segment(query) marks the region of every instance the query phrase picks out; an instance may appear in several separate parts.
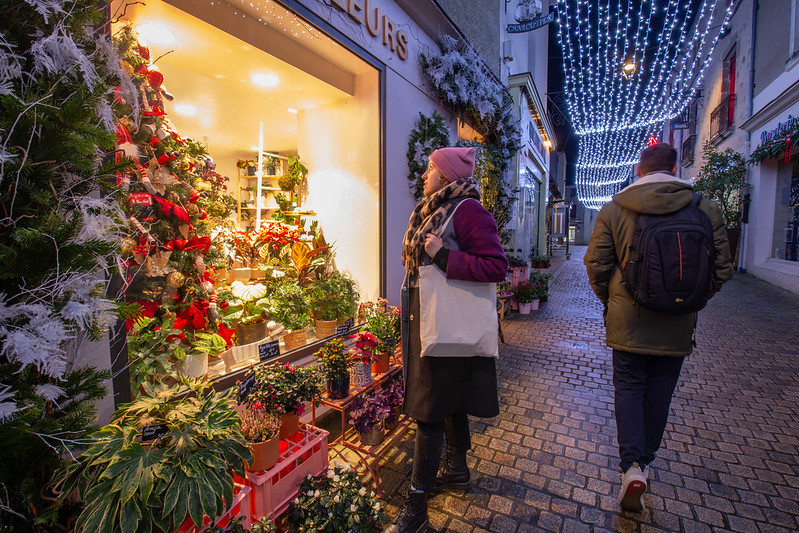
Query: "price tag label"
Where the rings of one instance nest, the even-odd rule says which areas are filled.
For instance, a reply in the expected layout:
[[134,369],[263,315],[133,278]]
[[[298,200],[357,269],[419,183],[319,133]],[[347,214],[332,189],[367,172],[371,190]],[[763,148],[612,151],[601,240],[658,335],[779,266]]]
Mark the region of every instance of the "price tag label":
[[239,403],[244,402],[249,395],[249,394],[253,392],[255,387],[256,382],[254,374],[251,374],[243,380],[239,385]]
[[347,328],[351,328],[354,324],[354,319],[351,317],[345,321],[345,325]]
[[279,346],[279,340],[270,342],[258,345],[259,357],[261,362],[271,359],[280,355]]
[[390,346],[394,346],[395,344],[395,339],[392,337],[386,337],[385,341],[384,339],[385,344],[389,345]]
[[157,425],[147,426],[143,428],[142,435],[142,441],[145,442],[157,439],[165,435],[169,432],[168,426],[165,424],[159,424]]
[[338,326],[336,331],[338,336],[344,336],[348,334],[350,329],[349,326],[344,325],[346,326]]

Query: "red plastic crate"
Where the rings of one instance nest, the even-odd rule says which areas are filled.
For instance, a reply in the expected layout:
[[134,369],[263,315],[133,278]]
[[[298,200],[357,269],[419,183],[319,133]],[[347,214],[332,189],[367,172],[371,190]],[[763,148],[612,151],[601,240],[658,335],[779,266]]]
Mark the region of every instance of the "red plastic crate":
[[[232,518],[243,517],[241,524],[246,528],[251,527],[250,514],[251,505],[250,500],[251,487],[244,485],[236,484],[234,488],[234,495],[232,504],[226,512],[221,517],[217,517],[214,525],[223,527],[229,524]],[[195,525],[191,518],[187,518],[175,533],[197,533],[207,530],[211,520],[206,516],[203,522],[203,526],[199,528]]]
[[299,485],[307,475],[319,475],[328,469],[328,431],[301,423],[299,432],[292,438],[280,441],[280,456],[275,466],[262,472],[248,472],[244,480],[236,479],[252,490],[250,500],[251,521],[257,521],[266,516],[274,518],[280,515],[297,494]]

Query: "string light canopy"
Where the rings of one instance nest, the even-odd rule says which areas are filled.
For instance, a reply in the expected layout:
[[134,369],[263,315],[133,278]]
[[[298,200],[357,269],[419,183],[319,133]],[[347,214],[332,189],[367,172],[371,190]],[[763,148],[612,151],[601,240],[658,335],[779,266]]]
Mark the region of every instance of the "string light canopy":
[[733,11],[734,2],[727,0],[557,0],[558,33],[562,49],[569,111],[576,134],[580,136],[576,186],[579,200],[588,208],[598,209],[630,181],[641,150],[662,128],[664,122],[680,114],[694,96],[701,83],[707,63]]

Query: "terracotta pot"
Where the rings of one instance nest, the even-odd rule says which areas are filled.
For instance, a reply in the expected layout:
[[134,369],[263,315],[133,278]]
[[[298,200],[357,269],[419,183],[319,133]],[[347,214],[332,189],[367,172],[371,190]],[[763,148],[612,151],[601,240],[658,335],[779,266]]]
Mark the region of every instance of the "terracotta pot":
[[294,411],[289,413],[285,413],[281,415],[281,422],[279,434],[279,439],[287,439],[299,432],[299,417]]
[[244,282],[249,281],[251,274],[251,269],[246,267],[244,268],[233,268],[231,272],[231,281],[239,281]]
[[384,373],[389,370],[389,352],[378,354],[378,358],[377,362],[373,363],[371,369],[372,369],[372,373],[376,375]]
[[290,333],[283,337],[284,342],[286,351],[290,351],[295,350],[304,346],[307,344],[307,332],[308,328],[306,327],[299,330],[294,330]]
[[247,324],[238,324],[236,330],[237,331],[238,345],[245,345],[260,341],[267,336],[267,330],[266,321]]
[[355,363],[350,371],[351,381],[356,388],[371,383],[372,379],[372,369],[370,363]]
[[341,399],[345,398],[349,395],[350,379],[349,373],[346,377],[340,378],[331,378],[326,380],[326,387],[328,395],[330,399]]
[[380,425],[376,425],[371,428],[367,433],[359,433],[360,440],[363,445],[371,446],[375,446],[381,444],[385,439],[385,435],[383,429]]
[[275,465],[279,457],[279,447],[280,435],[274,437],[264,442],[254,443],[249,443],[253,454],[253,461],[251,465],[248,465],[247,470],[253,472],[258,472],[266,470]]
[[316,338],[321,339],[336,335],[338,322],[335,320],[318,320],[318,318],[315,322]]

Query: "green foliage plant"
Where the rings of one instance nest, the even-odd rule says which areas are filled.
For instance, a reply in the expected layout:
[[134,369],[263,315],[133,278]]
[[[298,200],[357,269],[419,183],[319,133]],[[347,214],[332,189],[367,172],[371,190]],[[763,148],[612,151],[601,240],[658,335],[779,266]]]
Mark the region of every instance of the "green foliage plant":
[[334,270],[332,273],[312,282],[309,288],[309,301],[315,317],[320,320],[334,320],[347,318],[352,316],[359,296],[355,288],[355,283],[351,276]]
[[186,335],[180,330],[173,328],[174,317],[159,318],[141,316],[135,320],[132,329],[128,332],[127,345],[132,387],[133,391],[139,391],[141,386],[146,383],[153,384],[168,376],[176,377],[173,366],[174,354],[181,350],[182,338]]
[[516,299],[520,303],[529,303],[538,298],[538,288],[534,285],[528,282],[524,282],[517,285],[513,290],[514,295]]
[[400,312],[399,307],[389,306],[387,300],[379,297],[376,302],[366,302],[360,306],[359,314],[365,322],[361,330],[370,332],[383,342],[378,346],[378,350],[393,350],[393,348],[399,341],[401,333],[400,322]]
[[345,531],[353,533],[367,533],[381,530],[380,525],[386,518],[383,505],[374,492],[366,488],[350,465],[346,463],[343,467],[335,466],[322,475],[306,477],[300,485],[297,498],[290,504],[286,516],[285,523],[289,532],[299,532],[308,531],[334,533]]
[[[250,449],[240,430],[240,418],[232,408],[233,390],[218,394],[200,380],[184,382],[178,386],[144,384],[145,394],[132,403],[122,405],[114,414],[110,423],[94,433],[88,449],[66,468],[63,489],[64,498],[76,489],[85,506],[76,523],[76,531],[119,531],[126,533],[145,531],[174,531],[188,516],[197,524],[202,524],[205,515],[212,520],[222,514],[233,498],[235,473],[244,476],[244,463],[252,460]],[[140,442],[143,428],[160,424],[166,425],[166,434],[148,442]]]
[[742,154],[730,148],[720,151],[712,142],[706,142],[703,148],[704,161],[699,171],[698,178],[694,185],[694,191],[700,193],[719,204],[727,229],[734,229],[740,227],[740,218],[745,194],[749,187],[746,183],[746,173],[747,163]]
[[409,172],[408,176],[410,191],[416,201],[421,200],[424,196],[423,191],[424,183],[422,177],[428,166],[428,156],[435,150],[439,148],[449,146],[449,132],[443,118],[438,112],[434,111],[430,118],[420,112],[419,117],[414,126],[409,137],[407,155]]
[[255,390],[247,397],[247,403],[254,408],[280,413],[295,412],[301,416],[305,401],[317,401],[321,395],[322,389],[322,377],[315,366],[297,367],[288,363],[259,366],[254,369],[255,383]]
[[268,311],[272,318],[283,325],[287,330],[301,330],[310,324],[311,311],[307,292],[295,281],[281,281],[273,284],[269,296]]
[[223,310],[224,319],[229,322],[233,322],[237,324],[252,324],[264,321],[263,315],[269,307],[269,299],[266,297],[267,293],[267,287],[262,284],[245,284],[238,281],[234,281],[231,286],[230,292],[233,297],[230,306]]
[[349,368],[353,364],[345,349],[342,338],[337,337],[324,344],[315,354],[316,357],[328,379],[341,379],[346,378],[349,374]]

